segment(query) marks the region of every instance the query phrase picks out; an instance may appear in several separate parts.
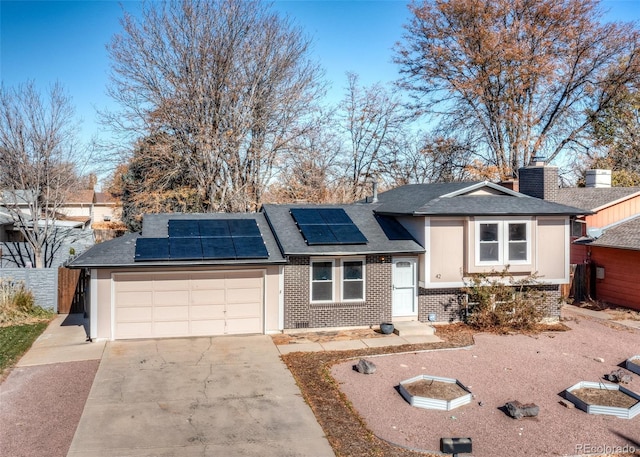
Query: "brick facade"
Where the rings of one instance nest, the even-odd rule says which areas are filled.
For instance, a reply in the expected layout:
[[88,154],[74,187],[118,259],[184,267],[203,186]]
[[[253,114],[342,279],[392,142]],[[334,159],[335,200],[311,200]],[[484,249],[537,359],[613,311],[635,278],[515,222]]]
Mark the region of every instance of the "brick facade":
[[[466,307],[466,293],[459,289],[429,289],[419,288],[418,296],[419,306],[418,320],[422,322],[429,322],[430,313],[434,315],[433,322],[452,322],[460,320]],[[557,321],[560,317],[561,301],[561,293],[559,285],[539,285],[534,288],[545,292],[545,305],[547,308],[547,320]]]
[[390,320],[392,311],[392,265],[390,256],[368,255],[365,262],[365,302],[310,303],[310,257],[290,257],[289,262],[284,268],[284,301],[285,305],[284,320],[285,329],[337,327],[380,325],[381,322]]
[[[290,257],[289,262],[284,268],[284,329],[290,329],[365,326],[376,326],[383,322],[392,321],[392,257],[387,255],[367,255],[366,259],[365,272],[365,302],[310,303],[310,258],[302,256]],[[418,321],[452,322],[460,320],[461,312],[465,307],[465,294],[459,289],[430,289],[418,288]],[[545,291],[549,318],[557,320],[560,315],[560,290],[558,285],[537,286]]]

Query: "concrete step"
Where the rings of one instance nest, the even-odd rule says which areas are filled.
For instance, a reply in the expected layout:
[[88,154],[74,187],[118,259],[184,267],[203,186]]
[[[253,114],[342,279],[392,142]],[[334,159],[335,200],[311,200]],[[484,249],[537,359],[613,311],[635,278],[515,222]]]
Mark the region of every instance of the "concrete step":
[[398,322],[394,322],[394,333],[401,337],[408,336],[416,336],[435,335],[435,329],[431,325],[417,321],[400,321]]

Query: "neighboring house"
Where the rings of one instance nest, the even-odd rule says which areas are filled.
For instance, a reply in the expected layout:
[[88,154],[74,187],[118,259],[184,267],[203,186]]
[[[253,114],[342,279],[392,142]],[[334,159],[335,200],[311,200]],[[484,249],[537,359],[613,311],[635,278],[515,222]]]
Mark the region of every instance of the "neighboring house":
[[6,213],[0,206],[0,242],[13,241],[14,237],[14,221],[10,214]]
[[88,225],[93,219],[94,190],[84,189],[73,193],[63,202],[60,203],[58,211],[61,215],[60,219],[82,222]]
[[640,216],[640,187],[611,187],[611,172],[607,170],[588,170],[585,187],[559,189],[558,194],[554,201],[587,209],[592,213],[572,219],[571,242],[571,264],[575,264],[575,272],[573,284],[573,298],[578,301],[593,299],[600,300],[611,304],[636,308],[640,308],[640,300],[638,294],[640,267],[636,244],[632,241],[634,237],[633,228],[638,227],[637,222],[628,222]]
[[509,272],[522,277],[536,273],[547,296],[550,317],[559,317],[559,285],[569,282],[569,218],[584,213],[579,209],[533,198],[488,182],[409,185],[382,193],[375,202],[346,205],[265,205],[259,214],[165,214],[144,216],[142,231],[99,244],[72,262],[71,267],[90,269],[90,337],[112,339],[252,333],[272,333],[289,329],[379,325],[386,321],[410,320],[429,321],[450,321],[458,319],[466,306],[465,280],[470,274],[498,272],[509,266]]
[[630,218],[612,224],[601,229],[599,236],[585,241],[592,267],[595,284],[595,298],[604,302],[640,310],[640,213]]
[[121,220],[121,206],[117,200],[109,193],[99,192],[94,193],[93,210],[93,223],[106,222],[113,222]]
[[[59,267],[69,260],[72,251],[78,254],[83,252],[94,244],[93,233],[88,230],[90,220],[93,191],[78,192],[71,202],[63,204],[55,220],[51,221],[55,227],[49,246],[45,246],[45,257],[50,260],[50,267]],[[4,190],[0,196],[0,268],[19,268],[33,265],[31,248],[25,241],[23,233],[19,226],[23,222],[27,227],[31,227],[35,224],[31,219],[31,213],[30,204],[36,199],[32,191],[19,190],[11,192]],[[36,222],[42,227],[45,221],[40,220]],[[21,214],[22,222],[15,220]]]
[[[636,215],[640,214],[640,187],[611,187],[611,174],[604,170],[590,170],[588,176],[597,176],[593,179],[587,179],[587,187],[563,188],[559,189],[558,194],[554,201],[559,203],[589,210],[593,213],[577,217],[572,221],[571,238],[572,242],[598,233],[602,228]],[[588,248],[585,244],[572,243],[571,250],[571,264],[583,264],[589,261]]]

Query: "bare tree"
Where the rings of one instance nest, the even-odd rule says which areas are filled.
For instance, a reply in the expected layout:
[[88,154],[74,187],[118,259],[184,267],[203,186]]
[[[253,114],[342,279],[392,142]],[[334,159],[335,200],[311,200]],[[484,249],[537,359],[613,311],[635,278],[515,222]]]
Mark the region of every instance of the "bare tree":
[[45,97],[41,94],[32,82],[13,88],[2,86],[0,92],[0,203],[14,220],[14,225],[20,232],[31,252],[27,254],[23,248],[9,254],[19,258],[17,265],[26,265],[25,257],[37,267],[49,266],[55,254],[72,233],[57,222],[62,216],[61,207],[73,192],[82,187],[78,166],[85,162],[84,152],[79,149],[76,143],[75,133],[77,129],[71,100],[59,84],[52,85]]
[[278,165],[277,180],[271,184],[264,200],[276,203],[306,202],[315,203],[336,203],[345,201],[344,189],[338,184],[344,172],[340,165],[340,156],[342,152],[342,140],[338,134],[334,112],[320,112],[314,117],[315,121],[313,128],[308,129],[304,135],[297,138],[280,158]]
[[370,181],[377,178],[382,169],[381,164],[390,159],[391,153],[401,133],[405,118],[402,112],[403,108],[399,98],[390,93],[382,84],[375,84],[368,88],[360,85],[358,75],[348,72],[347,77],[348,83],[346,95],[341,104],[343,130],[348,134],[348,145],[345,158],[347,175],[345,181],[352,200],[364,198],[370,189]]
[[487,165],[498,166],[504,179],[518,174],[517,170],[535,156],[544,156],[550,161],[567,151],[579,148],[590,118],[610,106],[617,90],[640,75],[640,35],[634,24],[600,23],[602,15],[597,0],[427,0],[410,5],[413,15],[402,43],[397,45],[396,63],[400,64],[403,77],[399,84],[415,97],[411,107],[419,114],[426,113],[435,116],[442,126],[453,132],[471,132],[474,136],[473,143],[485,149]]
[[304,121],[321,93],[320,72],[316,64],[309,60],[309,43],[298,28],[269,10],[269,6],[257,0],[182,1],[176,2],[150,2],[143,5],[139,20],[126,13],[122,21],[123,33],[114,37],[108,49],[112,64],[111,83],[107,91],[120,105],[123,111],[106,115],[106,121],[122,132],[128,132],[139,138],[162,133],[172,137],[189,177],[208,211],[249,211],[257,209],[279,154],[307,128]]
[[471,180],[474,176],[471,167],[476,159],[475,152],[471,145],[454,138],[418,132],[410,136],[403,137],[401,142],[393,152],[393,159],[384,162],[382,175],[392,180],[387,185],[394,186],[416,183],[449,182]]

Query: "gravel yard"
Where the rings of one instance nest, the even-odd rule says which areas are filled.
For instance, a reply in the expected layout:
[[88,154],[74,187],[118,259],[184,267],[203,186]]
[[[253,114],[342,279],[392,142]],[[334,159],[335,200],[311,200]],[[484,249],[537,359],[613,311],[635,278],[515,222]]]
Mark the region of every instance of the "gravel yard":
[[[565,322],[573,330],[532,335],[508,335],[480,334],[475,336],[475,345],[469,348],[377,356],[366,358],[376,363],[377,371],[371,375],[363,375],[353,370],[354,360],[333,365],[331,372],[341,389],[372,432],[382,439],[410,449],[439,452],[441,437],[472,437],[474,457],[512,456],[591,455],[611,454],[629,449],[640,455],[640,416],[630,420],[593,415],[561,405],[562,391],[580,381],[599,381],[606,374],[623,366],[627,358],[640,353],[640,330],[578,316]],[[456,378],[474,393],[472,403],[450,411],[435,411],[412,407],[402,398],[397,389],[400,382],[420,374]],[[537,418],[512,419],[504,412],[503,405],[512,400],[539,405],[540,412]],[[626,387],[635,392],[640,392],[640,377],[633,375],[633,381]]]

